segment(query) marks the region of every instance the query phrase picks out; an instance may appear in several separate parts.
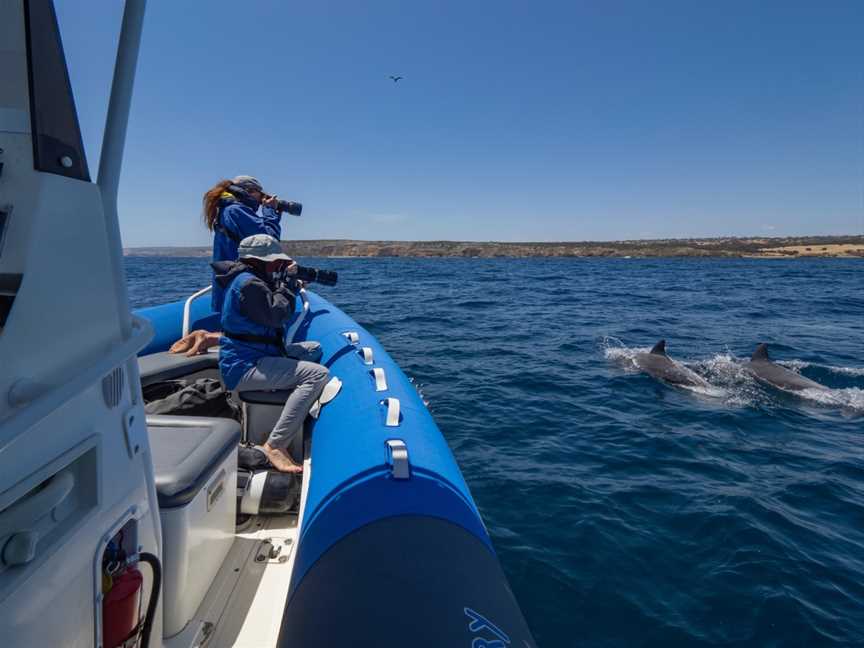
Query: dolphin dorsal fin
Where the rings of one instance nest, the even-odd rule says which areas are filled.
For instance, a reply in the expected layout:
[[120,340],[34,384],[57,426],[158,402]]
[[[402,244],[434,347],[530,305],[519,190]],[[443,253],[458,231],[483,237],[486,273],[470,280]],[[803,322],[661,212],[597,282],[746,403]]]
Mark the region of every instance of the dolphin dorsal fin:
[[757,347],[753,354],[752,353],[751,361],[769,361],[770,359],[768,353],[767,345],[764,343],[760,343]]
[[664,338],[656,343],[653,347],[650,352],[651,354],[666,355],[666,343]]

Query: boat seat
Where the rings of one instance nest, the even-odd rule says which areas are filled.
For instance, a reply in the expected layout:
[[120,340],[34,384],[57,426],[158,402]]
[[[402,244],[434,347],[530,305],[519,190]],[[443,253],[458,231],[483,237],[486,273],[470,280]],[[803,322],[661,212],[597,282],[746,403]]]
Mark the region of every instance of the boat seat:
[[142,356],[138,358],[140,376],[142,387],[153,383],[182,377],[202,371],[212,369],[218,370],[218,353],[206,353],[186,358],[185,354],[173,354],[166,351]]
[[239,423],[230,419],[183,416],[151,415],[146,418],[155,474],[155,482],[160,509],[182,507],[192,501],[205,485],[216,470],[237,448],[241,435]]
[[272,405],[284,405],[292,390],[265,390],[257,391],[253,390],[251,391],[243,391],[237,392],[238,397],[241,402],[253,404]]
[[266,441],[273,429],[292,390],[251,390],[234,392],[241,404],[243,425],[242,434],[243,442],[259,445]]

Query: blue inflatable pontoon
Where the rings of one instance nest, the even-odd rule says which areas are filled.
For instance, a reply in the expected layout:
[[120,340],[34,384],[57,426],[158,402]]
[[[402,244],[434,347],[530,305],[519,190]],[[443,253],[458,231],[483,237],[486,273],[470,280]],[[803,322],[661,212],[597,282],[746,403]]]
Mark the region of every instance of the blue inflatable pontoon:
[[[308,290],[290,332],[291,341],[315,340],[323,346],[323,362],[343,384],[337,396],[323,408],[311,427],[311,452],[299,522],[299,536],[278,645],[379,646],[468,646],[477,647],[534,646],[530,632],[501,568],[480,515],[447,444],[413,384],[373,336],[342,311]],[[154,325],[155,336],[143,354],[162,352],[181,335],[184,304],[180,302],[138,311]],[[188,329],[219,330],[216,318],[209,310],[209,298],[190,303]]]

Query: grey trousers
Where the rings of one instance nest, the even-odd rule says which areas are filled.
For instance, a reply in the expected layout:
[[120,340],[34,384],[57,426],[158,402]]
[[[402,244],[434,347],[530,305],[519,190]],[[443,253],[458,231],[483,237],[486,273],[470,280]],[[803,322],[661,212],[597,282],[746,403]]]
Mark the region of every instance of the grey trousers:
[[258,360],[255,367],[251,368],[241,379],[236,388],[238,392],[246,391],[293,390],[289,396],[278,420],[268,439],[268,444],[272,447],[286,450],[298,433],[302,431],[303,424],[311,406],[321,393],[327,381],[329,372],[327,368],[314,361],[321,358],[320,344],[309,342],[288,345],[285,352],[292,357],[265,357]]

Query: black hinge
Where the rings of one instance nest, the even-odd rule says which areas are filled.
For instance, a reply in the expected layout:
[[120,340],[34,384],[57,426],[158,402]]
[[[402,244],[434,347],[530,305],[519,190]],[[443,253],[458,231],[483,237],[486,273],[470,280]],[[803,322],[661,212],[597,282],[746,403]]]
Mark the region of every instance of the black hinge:
[[21,284],[22,278],[22,274],[0,274],[0,329],[4,328],[12,307],[13,303]]
[[0,208],[0,257],[2,257],[5,239],[9,224],[12,211],[12,205],[2,205]]

